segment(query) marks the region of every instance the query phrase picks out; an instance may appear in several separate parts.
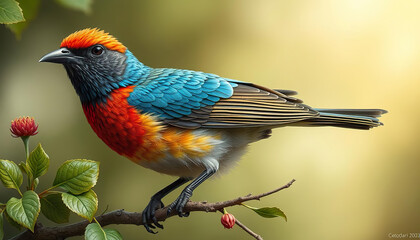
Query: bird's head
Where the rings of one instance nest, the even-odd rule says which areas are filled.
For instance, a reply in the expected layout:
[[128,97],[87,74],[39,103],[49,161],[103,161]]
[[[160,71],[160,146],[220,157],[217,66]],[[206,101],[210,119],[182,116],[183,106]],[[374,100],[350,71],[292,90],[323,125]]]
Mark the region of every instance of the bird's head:
[[50,62],[63,64],[74,87],[82,102],[92,102],[104,100],[113,89],[126,86],[135,81],[133,72],[140,71],[143,66],[127,49],[124,45],[111,35],[97,28],[89,29],[81,30],[69,35],[62,41],[59,49],[47,54],[40,59],[40,62]]

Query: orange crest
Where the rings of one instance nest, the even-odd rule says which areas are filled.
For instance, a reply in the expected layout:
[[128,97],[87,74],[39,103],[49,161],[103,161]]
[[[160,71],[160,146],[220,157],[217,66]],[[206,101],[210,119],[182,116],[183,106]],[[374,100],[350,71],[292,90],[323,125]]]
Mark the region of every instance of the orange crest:
[[100,44],[104,46],[110,50],[114,50],[123,53],[126,51],[126,47],[122,44],[113,36],[103,31],[96,28],[91,29],[87,28],[73,33],[64,39],[59,47],[76,48],[74,49],[82,48],[86,48],[96,44]]

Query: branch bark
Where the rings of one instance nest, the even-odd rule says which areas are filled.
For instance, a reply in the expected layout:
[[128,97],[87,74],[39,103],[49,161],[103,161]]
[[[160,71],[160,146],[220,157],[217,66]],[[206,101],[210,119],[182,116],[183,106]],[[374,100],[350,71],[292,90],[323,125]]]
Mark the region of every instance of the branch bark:
[[[63,226],[49,227],[45,227],[38,222],[33,233],[28,230],[10,239],[12,240],[31,240],[35,239],[50,240],[64,239],[73,236],[79,236],[84,234],[85,228],[89,223],[87,220]],[[222,210],[224,208],[239,205],[244,202],[255,200],[259,200],[262,198],[280,191],[291,186],[295,180],[294,179],[288,183],[288,184],[268,192],[256,195],[249,194],[245,196],[221,202],[209,203],[205,201],[203,202],[195,202],[189,201],[184,208],[184,212],[214,212]],[[135,212],[129,212],[122,210],[117,210],[95,217],[102,227],[112,224],[124,224],[143,225],[142,217],[141,213]],[[164,221],[168,218],[177,215],[174,211],[169,215],[167,215],[167,207],[157,210],[155,215],[158,221]],[[259,235],[253,232],[240,222],[236,222],[239,226],[256,239],[263,239]]]
[[235,223],[240,227],[247,233],[253,237],[258,240],[263,240],[263,238],[259,235],[254,232],[238,220],[236,218],[236,222]]

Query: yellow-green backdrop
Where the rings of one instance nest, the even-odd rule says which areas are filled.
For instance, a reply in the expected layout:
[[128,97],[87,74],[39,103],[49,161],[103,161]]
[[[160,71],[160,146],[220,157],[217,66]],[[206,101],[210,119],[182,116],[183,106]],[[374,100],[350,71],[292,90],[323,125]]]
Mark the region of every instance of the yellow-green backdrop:
[[[97,138],[85,119],[79,101],[62,66],[37,62],[40,57],[58,47],[61,39],[76,30],[87,27],[99,27],[115,35],[144,63],[153,67],[169,67],[199,70],[274,88],[297,90],[304,102],[314,107],[351,108],[384,108],[390,112],[381,118],[385,126],[366,131],[332,128],[284,128],[275,130],[271,138],[252,145],[240,163],[228,174],[205,183],[194,193],[193,200],[221,201],[250,193],[257,193],[273,189],[295,178],[296,182],[291,189],[249,204],[255,206],[277,206],[285,212],[290,220],[286,223],[281,219],[264,219],[241,207],[234,207],[228,210],[249,227],[267,239],[389,239],[389,233],[420,233],[420,143],[419,139],[420,67],[420,2],[393,0],[288,1],[272,0],[251,1],[239,0],[202,0],[94,1],[90,15],[62,8],[50,0],[44,0],[37,16],[18,42],[5,26],[0,28],[0,158],[21,162],[24,156],[21,140],[11,138],[8,130],[11,119],[24,115],[34,116],[39,125],[39,134],[31,139],[31,147],[40,141],[51,158],[50,172],[41,179],[40,189],[52,183],[54,172],[63,161],[73,158],[86,158],[101,161],[100,179],[95,189],[99,197],[99,212],[123,208],[129,211],[140,211],[145,207],[151,195],[174,179],[145,169],[116,154]],[[157,235],[148,234],[141,226],[114,226],[128,239],[250,239],[238,226],[230,230],[223,229],[220,223],[220,214],[193,213],[188,219],[169,218]],[[4,202],[15,192],[0,186],[0,202]],[[16,234],[16,230],[6,225],[6,237]],[[163,202],[168,203],[176,197],[177,192],[168,196]],[[54,225],[46,219],[41,219],[45,225]],[[73,216],[71,221],[80,221],[79,217]]]

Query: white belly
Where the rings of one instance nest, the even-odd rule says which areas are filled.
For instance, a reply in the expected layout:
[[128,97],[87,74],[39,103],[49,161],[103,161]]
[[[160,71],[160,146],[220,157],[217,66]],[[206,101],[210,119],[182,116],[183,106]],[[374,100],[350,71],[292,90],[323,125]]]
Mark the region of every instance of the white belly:
[[234,165],[246,151],[248,144],[262,139],[262,134],[265,129],[259,128],[250,129],[219,129],[193,130],[193,133],[198,136],[215,136],[209,140],[212,146],[212,150],[207,153],[203,156],[194,156],[186,155],[182,158],[176,157],[167,152],[165,156],[157,161],[141,161],[137,163],[142,166],[161,173],[183,177],[196,177],[207,168],[215,168],[219,170],[218,173],[226,172],[229,169]]

